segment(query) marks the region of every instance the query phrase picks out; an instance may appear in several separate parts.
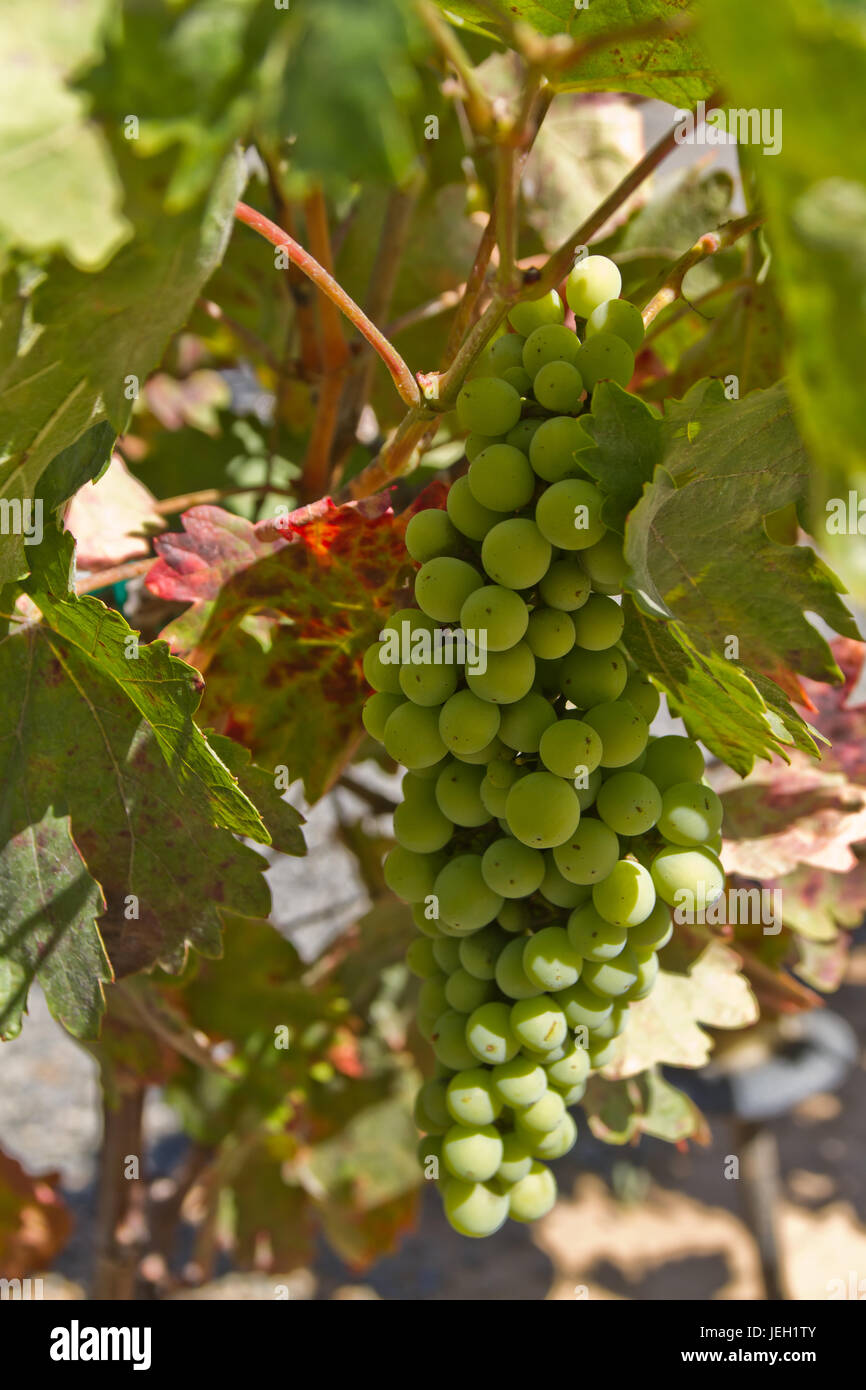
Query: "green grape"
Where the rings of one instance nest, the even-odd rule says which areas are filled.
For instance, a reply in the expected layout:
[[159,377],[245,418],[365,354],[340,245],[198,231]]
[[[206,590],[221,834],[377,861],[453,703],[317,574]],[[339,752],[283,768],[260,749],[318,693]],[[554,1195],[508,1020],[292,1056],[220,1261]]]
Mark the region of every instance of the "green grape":
[[634,760],[645,749],[648,739],[648,729],[645,719],[626,701],[622,699],[600,703],[587,710],[583,716],[584,722],[594,728],[601,738],[603,747],[601,762],[602,768],[620,768]]
[[509,311],[508,320],[513,329],[525,338],[537,328],[547,324],[563,324],[564,308],[559,295],[554,289],[540,298],[524,301],[516,305]]
[[460,623],[464,630],[473,633],[473,646],[490,651],[504,651],[512,647],[524,637],[529,623],[529,611],[523,599],[512,589],[493,584],[476,589],[465,602],[460,612]]
[[459,967],[449,977],[445,986],[445,995],[448,1007],[459,1013],[469,1015],[482,1005],[495,997],[495,987],[492,981],[481,981]]
[[558,360],[549,362],[541,367],[530,384],[536,400],[546,409],[561,414],[573,414],[579,410],[584,388],[580,373],[571,362]]
[[[637,758],[626,764],[620,771],[638,773],[642,771],[646,760],[647,752],[647,748],[644,748]],[[623,698],[628,698],[624,692]],[[608,776],[617,775],[608,773]]]
[[488,771],[481,783],[479,791],[482,802],[492,817],[500,818],[504,817],[507,800],[507,789],[498,787],[491,782]]
[[500,725],[500,739],[511,749],[518,752],[531,753],[538,751],[540,740],[545,730],[556,721],[556,714],[549,700],[539,693],[531,691],[519,700],[503,709]]
[[585,330],[587,339],[598,333],[607,333],[612,334],[624,340],[635,354],[643,343],[645,331],[641,313],[635,306],[627,301],[612,297],[597,305],[588,317]]
[[559,869],[566,879],[577,884],[592,885],[608,875],[619,858],[619,843],[616,835],[600,821],[591,817],[582,817],[580,823],[566,841],[554,848],[554,858]]
[[689,913],[702,912],[720,897],[724,890],[724,870],[716,855],[711,850],[668,845],[657,854],[652,863],[651,874],[658,896],[670,906],[683,908]]
[[512,1186],[531,1172],[533,1156],[531,1149],[523,1137],[512,1131],[503,1135],[503,1158],[497,1173],[497,1180]]
[[492,1124],[470,1126],[454,1123],[445,1135],[442,1144],[442,1157],[445,1166],[453,1176],[463,1181],[484,1182],[493,1177],[503,1157],[503,1149],[501,1136]]
[[600,332],[587,339],[580,349],[576,363],[587,391],[591,391],[600,380],[611,380],[624,389],[628,387],[634,372],[635,361],[633,352],[626,342],[612,334]]
[[414,1119],[418,1128],[430,1134],[445,1134],[454,1122],[446,1104],[446,1088],[442,1080],[429,1080],[420,1087],[416,1097],[414,1109]]
[[628,935],[629,944],[640,960],[646,953],[660,950],[672,938],[673,926],[668,905],[660,898],[646,919],[629,930]]
[[574,950],[586,960],[596,962],[614,959],[626,945],[627,933],[623,927],[611,924],[599,914],[593,903],[586,903],[573,911],[568,919],[567,936]]
[[521,898],[529,896],[538,889],[544,876],[544,858],[540,852],[510,837],[503,837],[490,844],[482,857],[482,872],[489,887],[504,898]]
[[596,731],[587,724],[577,719],[560,719],[548,727],[542,734],[538,749],[541,760],[550,771],[562,777],[575,778],[580,768],[584,768],[589,775],[598,767],[602,754],[602,742]]
[[600,651],[610,648],[620,639],[624,625],[624,617],[622,607],[611,598],[601,594],[592,594],[574,619],[576,645],[587,650]]
[[426,707],[440,706],[457,690],[457,671],[453,665],[437,664],[427,662],[401,666],[399,676],[399,683],[404,695],[415,704]]
[[506,1222],[509,1212],[509,1198],[484,1183],[474,1183],[452,1180],[446,1186],[443,1195],[443,1204],[446,1218],[453,1229],[463,1236],[477,1238],[491,1236]]
[[[594,1045],[597,1041],[611,1040],[620,1035],[624,1029],[628,1015],[628,1002],[618,1005],[614,1005],[610,1015],[602,1024],[592,1030],[591,1041]],[[631,990],[625,996],[626,1001],[631,998]]]
[[413,775],[423,781],[435,781],[439,774],[449,762],[449,755],[446,749],[445,754],[435,763],[427,765],[421,768],[416,767],[411,770]]
[[556,864],[552,851],[545,851],[545,875],[539,891],[549,902],[558,907],[572,909],[580,905],[588,899],[591,891],[589,887],[571,883],[562,875]]
[[475,1066],[477,1059],[467,1044],[466,1035],[467,1023],[465,1015],[446,1008],[436,1019],[430,1039],[437,1061],[456,1072],[469,1069]]
[[470,466],[468,474],[469,487],[476,501],[486,508],[499,512],[517,511],[529,502],[535,489],[535,477],[526,455],[509,444],[496,444],[481,452]]
[[693,740],[677,735],[667,735],[653,740],[649,746],[643,772],[655,783],[662,795],[673,785],[684,782],[699,782],[704,774],[704,760],[700,748]]
[[529,979],[544,990],[554,992],[569,987],[578,981],[583,959],[575,949],[565,931],[561,927],[548,926],[533,934],[526,942],[523,955],[523,968]]
[[525,337],[517,333],[504,333],[491,344],[487,350],[486,357],[487,366],[493,375],[501,375],[510,368],[522,366],[522,353]]
[[520,641],[506,651],[490,652],[486,654],[486,669],[482,670],[477,666],[466,666],[466,676],[469,689],[481,698],[495,704],[511,704],[523,698],[531,689],[535,675],[535,660],[527,643]]
[[487,1126],[492,1125],[502,1112],[503,1103],[493,1084],[492,1073],[480,1067],[476,1067],[458,1073],[452,1077],[447,1087],[446,1096],[447,1114],[457,1123],[468,1127]]
[[588,652],[578,649],[564,659],[562,673],[562,692],[579,709],[584,710],[617,700],[622,693],[627,679],[627,665],[624,656],[616,648],[601,652]]
[[377,642],[368,646],[363,659],[363,670],[366,681],[375,691],[392,694],[401,694],[399,679],[399,664],[381,660],[382,653],[386,650],[385,643]]
[[[598,1027],[611,1014],[613,1005],[611,1000],[602,998],[589,990],[582,980],[567,990],[560,992],[557,999],[563,1010],[570,1029],[584,1029],[588,1031]],[[584,970],[592,963],[585,962]]]
[[509,791],[506,807],[506,819],[512,834],[525,844],[541,849],[562,845],[576,832],[580,815],[580,809],[575,792],[567,782],[546,771],[536,771],[518,780]]
[[502,373],[502,378],[510,384],[524,398],[529,397],[532,390],[532,379],[522,366],[515,366]]
[[362,709],[362,720],[365,728],[370,736],[379,742],[383,742],[385,725],[390,714],[404,702],[402,696],[385,692],[376,692],[367,699]]
[[[520,774],[521,769],[511,758],[510,752],[491,762],[487,769],[487,775],[493,785],[507,791]],[[502,712],[504,716],[510,714],[514,708],[514,705]]]
[[520,421],[506,436],[505,442],[517,448],[523,453],[528,455],[532,439],[542,423],[540,419],[527,418]]
[[[438,923],[438,908],[423,902],[412,904],[411,912],[415,925],[422,934],[435,941],[442,940],[442,933]],[[429,911],[433,911],[435,915],[429,917],[425,914]]]
[[554,483],[568,478],[581,476],[583,472],[577,457],[580,451],[592,446],[593,441],[579,421],[568,415],[560,415],[543,421],[533,435],[529,447],[529,459],[534,470],[545,482]]
[[[583,780],[582,775],[575,779],[574,785],[580,807],[582,813],[593,806],[602,783],[602,773],[600,768],[589,774],[587,778]],[[586,782],[585,786],[581,785],[582,780]]]
[[551,558],[551,546],[533,521],[523,518],[510,518],[495,525],[484,537],[481,555],[483,567],[493,581],[508,588],[520,590],[533,587],[547,572]]
[[513,1108],[520,1108],[534,1104],[545,1094],[547,1087],[547,1077],[542,1066],[527,1057],[520,1055],[508,1062],[495,1067],[492,1073],[492,1083],[494,1091],[501,1101]]
[[681,846],[702,845],[719,832],[722,823],[723,809],[720,799],[712,789],[698,782],[677,782],[665,791],[662,798],[662,811],[658,821],[658,828],[665,839]]
[[648,724],[651,724],[657,713],[660,705],[660,694],[652,684],[638,672],[629,677],[622,696],[636,708]]
[[520,420],[521,406],[519,393],[500,377],[480,376],[462,386],[457,399],[457,414],[460,425],[464,430],[487,435],[504,435]]
[[469,974],[480,980],[489,981],[495,979],[496,965],[500,954],[508,942],[508,937],[496,923],[492,923],[479,931],[461,939],[458,943],[449,943],[457,946],[459,958],[449,970],[454,969],[458,963]]
[[502,442],[502,438],[498,436],[492,437],[479,434],[471,434],[467,436],[464,445],[464,452],[468,462],[472,462],[483,450],[491,446],[492,444]]
[[540,532],[553,545],[565,550],[578,551],[592,545],[604,534],[604,524],[601,519],[601,510],[604,500],[603,495],[593,483],[581,478],[570,478],[550,485],[539,498],[535,511],[535,519]]
[[590,592],[590,586],[588,578],[579,561],[573,558],[555,560],[539,584],[539,595],[549,607],[556,610],[571,613],[581,608],[587,602]]
[[402,608],[391,614],[383,624],[383,633],[393,631],[397,632],[402,642],[409,646],[415,633],[421,629],[432,634],[439,630],[439,624],[433,619],[419,609],[415,608]]
[[548,1083],[563,1089],[567,1089],[585,1082],[589,1074],[590,1066],[586,1049],[572,1041],[567,1047],[565,1055],[560,1059],[545,1066]]
[[451,859],[437,875],[432,890],[438,900],[440,921],[447,924],[461,934],[473,932],[493,921],[502,907],[503,899],[488,887],[481,872],[481,857],[476,854],[462,854]]
[[446,502],[447,512],[457,530],[465,536],[474,541],[482,541],[486,535],[501,519],[501,514],[484,507],[476,501],[470,489],[467,475],[455,480],[450,486]]
[[419,902],[433,891],[434,882],[442,864],[442,856],[437,854],[417,853],[398,845],[386,855],[383,865],[385,882],[395,895],[408,902]]
[[438,807],[442,814],[455,825],[470,828],[486,824],[490,817],[480,798],[480,785],[485,774],[483,766],[454,762],[443,770],[435,784],[435,796]]
[[616,1053],[615,1042],[603,1040],[598,1043],[591,1043],[589,1050],[590,1059],[593,1069],[598,1069],[612,1062]]
[[[638,976],[639,962],[627,945],[614,960],[601,962],[586,962],[581,981],[593,992],[606,999],[612,999],[624,996],[635,982]],[[590,1044],[590,1059],[593,1060],[592,1044]]]
[[534,655],[544,659],[555,660],[569,653],[574,645],[574,622],[569,613],[543,606],[535,608],[529,615],[526,636],[527,643]]
[[498,708],[467,689],[461,689],[449,698],[438,713],[438,732],[444,748],[461,755],[472,754],[484,750],[496,736],[500,725],[500,713]]
[[511,1026],[509,1005],[500,1002],[484,1003],[472,1013],[465,1025],[465,1040],[468,1048],[475,1059],[494,1066],[510,1061],[517,1055],[520,1046]]
[[529,924],[529,911],[525,902],[518,900],[506,900],[497,917],[497,923],[507,932],[513,934],[523,932]]
[[460,761],[480,766],[484,765],[485,773],[487,764],[500,758],[506,752],[505,747],[499,739],[495,737],[479,751],[470,753],[464,752],[455,752],[453,756]]
[[658,957],[655,953],[651,953],[639,960],[637,978],[635,983],[628,991],[626,997],[629,1001],[638,1001],[646,997],[651,991],[655,983],[659,969]]
[[656,895],[650,871],[641,864],[629,859],[622,859],[616,863],[608,876],[593,886],[593,903],[600,916],[614,925],[627,928],[636,925],[647,918],[655,905]]
[[568,1035],[568,1023],[563,1009],[558,1002],[543,994],[535,997],[519,999],[511,1008],[510,1020],[512,1032],[520,1045],[528,1047],[532,1052],[545,1053],[551,1051],[562,1045]]
[[407,949],[406,962],[411,972],[418,978],[425,980],[439,975],[440,969],[434,953],[436,943],[425,937],[414,938]]
[[515,1116],[515,1131],[531,1142],[535,1142],[543,1135],[549,1133],[558,1128],[565,1116],[565,1107],[561,1094],[553,1088],[547,1088],[542,1096],[530,1106],[521,1109]]
[[624,558],[622,538],[610,530],[602,539],[581,554],[581,560],[596,591],[609,595],[619,593],[623,590],[625,580],[628,574],[628,566]]
[[604,255],[588,255],[576,263],[569,275],[566,288],[566,300],[577,318],[588,319],[595,309],[607,300],[616,299],[621,291],[621,275],[615,263]]
[[418,996],[418,1008],[419,1014],[432,1015],[434,1023],[446,1011],[448,1007],[445,995],[445,986],[447,982],[447,977],[437,971],[435,975],[429,976],[421,985]]
[[416,576],[414,589],[416,599],[422,611],[441,622],[457,622],[462,606],[469,594],[483,585],[484,580],[475,567],[462,560],[451,557],[440,557],[424,563]]
[[447,938],[443,937],[431,942],[434,956],[438,967],[447,975],[451,974],[463,963],[459,952],[464,939]]
[[562,324],[547,324],[535,329],[526,339],[522,352],[523,366],[533,380],[540,370],[550,363],[561,361],[574,363],[580,348],[579,340],[573,331]]
[[527,975],[523,966],[523,955],[526,939],[519,934],[502,949],[496,965],[495,979],[499,990],[510,999],[517,1000],[536,997],[542,991]]
[[405,535],[406,548],[412,559],[420,564],[439,556],[453,556],[458,552],[460,545],[459,534],[445,511],[437,508],[428,508],[413,515],[407,525]]
[[[532,1153],[537,1159],[554,1160],[562,1157],[573,1148],[577,1140],[577,1126],[572,1116],[566,1113],[559,1125],[555,1129],[540,1137],[533,1147]],[[580,1099],[585,1089],[584,1084],[571,1088],[571,1092],[563,1093],[564,1105],[574,1104]]]
[[662,799],[654,783],[643,774],[630,771],[620,771],[610,776],[605,780],[596,797],[597,814],[616,834],[628,837],[644,834],[655,825],[661,812]]
[[412,770],[428,767],[441,761],[447,750],[439,732],[439,710],[416,705],[406,700],[392,712],[386,721],[383,736],[384,746],[390,757]]

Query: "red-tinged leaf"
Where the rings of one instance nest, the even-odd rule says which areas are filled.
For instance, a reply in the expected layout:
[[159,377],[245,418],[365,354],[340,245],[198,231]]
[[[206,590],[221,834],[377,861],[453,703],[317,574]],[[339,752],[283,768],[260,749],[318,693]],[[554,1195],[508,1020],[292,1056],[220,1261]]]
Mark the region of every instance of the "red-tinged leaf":
[[822,993],[832,993],[843,983],[850,956],[850,937],[841,933],[832,941],[816,941],[799,938],[797,942],[799,957],[794,969],[808,983]]
[[196,506],[183,514],[184,533],[166,533],[153,542],[159,558],[147,574],[146,586],[154,595],[173,601],[189,601],[197,604],[216,597],[222,585],[234,574],[274,551],[275,545],[282,546],[283,542],[266,542],[259,539],[253,524],[243,518],[216,506]]
[[402,1237],[412,1232],[417,1226],[419,1198],[419,1191],[406,1192],[391,1200],[371,1209],[359,1211],[352,1206],[331,1200],[321,1210],[323,1228],[332,1246],[354,1270],[363,1271],[377,1260],[396,1252]]
[[70,1213],[56,1190],[60,1174],[52,1173],[33,1177],[13,1158],[0,1150],[0,1277],[7,1279],[24,1278],[33,1271],[47,1268],[68,1239],[72,1226]]
[[[156,573],[157,591],[165,597],[205,598],[196,617],[185,615],[162,634],[170,641],[194,642],[193,660],[208,678],[201,713],[204,720],[250,749],[257,762],[267,767],[287,766],[293,776],[303,777],[309,800],[316,800],[333,782],[361,737],[360,710],[368,692],[361,663],[367,645],[374,640],[393,601],[401,576],[409,576],[403,539],[408,516],[420,505],[434,505],[445,489],[427,490],[410,510],[395,517],[385,496],[338,507],[325,500],[281,520],[292,540],[267,544],[266,553],[254,555],[245,544],[252,532],[257,546],[264,544],[252,529],[242,533],[234,517],[229,526],[242,542],[235,569],[218,540],[218,509],[195,509],[184,518],[188,537],[160,543],[165,567]],[[216,545],[216,556],[199,554],[198,514],[206,510],[207,539]],[[168,573],[177,564],[176,580]]]

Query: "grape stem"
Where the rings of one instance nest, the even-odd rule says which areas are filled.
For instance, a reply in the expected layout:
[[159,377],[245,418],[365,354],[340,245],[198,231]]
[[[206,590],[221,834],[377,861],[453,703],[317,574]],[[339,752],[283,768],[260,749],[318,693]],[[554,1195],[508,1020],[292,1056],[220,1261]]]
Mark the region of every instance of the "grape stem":
[[286,253],[291,263],[298,266],[327,298],[349,319],[375,350],[386,365],[401,399],[410,407],[418,407],[421,399],[418,384],[410,369],[392,344],[324,267],[283,229],[263,214],[242,202],[238,202],[235,209],[236,218]]
[[[339,310],[329,297],[321,296],[319,302],[319,324],[321,332],[321,355],[323,374],[318,393],[315,416],[309,439],[302,472],[304,500],[312,500],[322,495],[328,488],[331,452],[337,425],[338,413],[349,354]],[[326,204],[321,188],[315,188],[307,198],[304,205],[306,224],[312,254],[327,274],[333,277],[333,259]]]
[[493,121],[492,105],[476,75],[471,61],[456,33],[432,0],[416,0],[415,8],[446,59],[458,74],[463,87],[463,100],[467,116],[474,130],[482,134],[489,129]]
[[683,281],[688,271],[704,260],[735,243],[738,239],[754,230],[764,222],[764,216],[760,213],[752,213],[727,223],[716,231],[705,233],[673,265],[664,270],[636,297],[644,302],[642,317],[646,328],[659,314],[681,296]]

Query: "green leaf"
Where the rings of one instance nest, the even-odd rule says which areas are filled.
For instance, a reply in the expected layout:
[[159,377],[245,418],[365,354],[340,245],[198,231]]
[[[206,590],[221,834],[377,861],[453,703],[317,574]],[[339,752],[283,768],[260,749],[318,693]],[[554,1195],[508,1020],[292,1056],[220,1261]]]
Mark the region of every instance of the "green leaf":
[[707,1143],[709,1132],[704,1117],[693,1101],[683,1092],[668,1082],[656,1068],[650,1068],[633,1079],[614,1082],[598,1075],[591,1077],[581,1104],[593,1135],[605,1143],[623,1145],[631,1142],[644,1133],[671,1143],[679,1143],[689,1138],[699,1143]]
[[811,611],[847,637],[859,637],[856,624],[838,596],[839,583],[808,546],[781,546],[766,536],[764,517],[801,497],[807,480],[807,463],[783,385],[728,402],[719,383],[698,383],[683,401],[669,405],[662,428],[665,441],[663,464],[628,519],[625,553],[632,571],[629,585],[648,612],[675,617],[699,649],[735,658],[795,692],[792,675],[798,671],[820,681],[842,679],[828,644],[804,615]]
[[[51,462],[93,426],[107,419],[117,434],[126,428],[133,396],[160,357],[171,334],[182,325],[202,285],[220,259],[232,224],[232,212],[242,184],[242,168],[237,156],[226,162],[205,206],[174,217],[165,214],[157,189],[166,172],[155,161],[137,162],[127,153],[123,164],[136,236],[100,273],[86,274],[64,263],[54,262],[48,272],[17,281],[10,271],[4,279],[0,321],[0,498],[40,498],[40,480]],[[0,584],[26,573],[28,555],[21,536],[11,536],[0,550]],[[58,482],[49,474],[52,499]]]
[[761,284],[748,283],[733,290],[701,336],[680,355],[670,374],[642,389],[645,398],[681,397],[700,379],[710,376],[723,380],[735,376],[740,396],[773,386],[783,374],[784,325],[777,297],[769,281]]
[[252,762],[249,752],[233,739],[207,732],[207,744],[236,779],[242,791],[258,811],[270,837],[269,844],[280,853],[303,857],[307,851],[301,827],[305,819],[285,798],[277,788],[273,776]]
[[711,752],[744,776],[750,771],[756,758],[771,758],[775,753],[788,760],[787,748],[791,745],[817,755],[818,748],[810,730],[783,692],[769,680],[760,678],[718,655],[697,650],[679,624],[649,618],[627,597],[623,602],[626,618],[623,640],[632,659],[666,691],[671,710],[683,718],[692,737],[701,740]]
[[0,87],[5,95],[0,112],[0,241],[29,254],[63,253],[79,269],[93,269],[104,264],[131,234],[130,224],[122,214],[122,188],[107,140],[97,125],[89,120],[86,101],[65,80],[76,68],[96,57],[109,0],[87,0],[70,8],[49,6],[34,0],[5,0],[0,17]]
[[580,465],[599,482],[607,495],[603,510],[604,519],[609,526],[621,533],[625,528],[626,516],[639,500],[645,484],[650,482],[663,454],[663,447],[660,417],[657,411],[612,382],[604,381],[593,392],[591,414],[581,417],[582,426],[593,442],[588,448],[580,450]]
[[93,426],[54,458],[41,476],[39,487],[44,509],[48,512],[55,511],[73,496],[75,492],[87,482],[98,480],[109,466],[117,432],[107,421]]
[[[862,387],[862,323],[866,281],[866,156],[863,141],[844,134],[851,112],[860,109],[866,76],[866,24],[861,7],[809,0],[778,0],[757,6],[750,0],[704,0],[702,36],[708,56],[722,76],[732,104],[784,114],[782,151],[772,157],[744,149],[765,205],[780,297],[793,335],[791,362],[792,398],[806,440],[820,466],[814,478],[814,531],[826,520],[825,501],[847,495],[849,487],[863,492],[866,427]],[[857,538],[828,534],[828,555],[861,599],[866,591],[866,559]]]
[[[617,42],[585,58],[574,68],[555,72],[552,79],[557,87],[585,91],[626,91],[689,107],[712,90],[714,83],[698,46],[685,35],[650,38],[642,37]],[[495,0],[489,9],[465,0],[437,0],[446,13],[461,18],[478,31],[502,37],[508,32],[505,24],[497,25],[488,10],[499,7],[511,22],[521,20],[546,37],[564,34],[582,41],[606,33],[627,30],[648,20],[676,18],[689,8],[689,0],[592,0],[579,10],[572,0]]]

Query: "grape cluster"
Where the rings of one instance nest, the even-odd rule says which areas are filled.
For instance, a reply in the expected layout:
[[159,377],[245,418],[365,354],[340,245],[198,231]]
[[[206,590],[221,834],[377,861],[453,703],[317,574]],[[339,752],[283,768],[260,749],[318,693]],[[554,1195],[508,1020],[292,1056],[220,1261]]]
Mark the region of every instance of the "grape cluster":
[[[622,648],[623,542],[602,522],[603,491],[580,466],[580,452],[591,442],[581,423],[597,380],[629,382],[644,329],[637,309],[619,298],[618,269],[604,257],[591,256],[576,267],[568,282],[568,302],[585,327],[582,339],[563,324],[564,308],[556,292],[511,310],[511,331],[493,342],[482,370],[461,391],[456,410],[467,432],[468,473],[451,485],[446,510],[422,510],[407,525],[406,546],[416,564],[415,603],[392,614],[363,664],[374,693],[364,705],[364,727],[406,771],[384,873],[390,889],[411,905],[419,934],[408,950],[408,965],[421,980],[417,1020],[437,1059],[437,1073],[420,1088],[416,1105],[421,1161],[438,1181],[448,1221],[463,1235],[492,1234],[508,1217],[525,1222],[540,1218],[554,1203],[557,1185],[546,1162],[568,1153],[578,1136],[570,1108],[582,1098],[590,1073],[610,1061],[631,1002],[649,994],[658,970],[657,952],[672,935],[671,908],[684,888],[697,911],[723,892],[720,801],[703,780],[703,754],[690,738],[649,736],[660,698]],[[463,637],[462,664],[435,659],[435,641]]]

